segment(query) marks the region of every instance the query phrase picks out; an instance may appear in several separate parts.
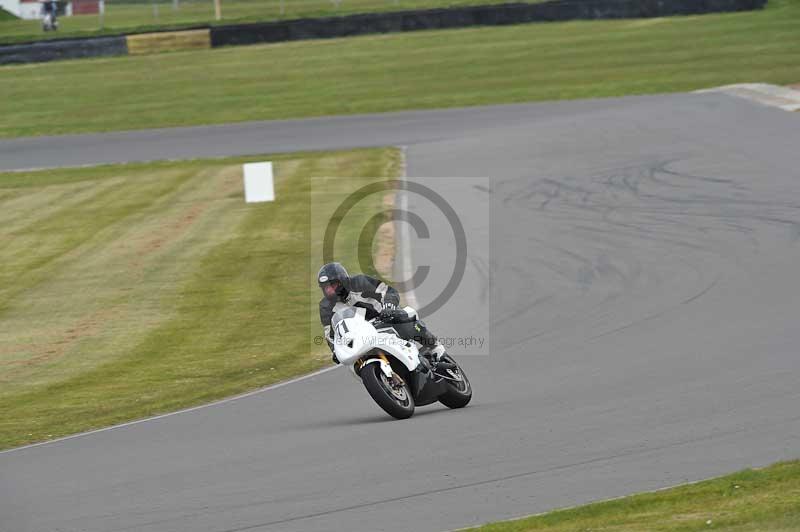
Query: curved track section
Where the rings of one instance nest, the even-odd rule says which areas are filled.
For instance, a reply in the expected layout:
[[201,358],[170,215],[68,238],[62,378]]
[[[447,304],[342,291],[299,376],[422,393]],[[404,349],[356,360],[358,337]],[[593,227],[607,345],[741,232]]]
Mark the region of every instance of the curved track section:
[[[795,151],[800,143],[799,117],[718,94],[650,97],[326,119],[51,139],[23,139],[0,143],[0,162],[6,168],[392,144],[408,144],[409,175],[434,184],[437,176],[491,176],[492,190],[458,196],[465,207],[491,208],[491,249],[472,249],[460,299],[427,320],[435,331],[453,330],[469,318],[469,305],[492,305],[492,355],[462,359],[476,390],[472,405],[460,411],[424,407],[409,421],[391,422],[342,371],[333,371],[283,387],[206,408],[45,445],[0,454],[0,531],[203,531],[444,530],[651,489],[800,455],[800,328],[796,327],[800,308],[800,172]],[[433,265],[446,242],[413,241],[414,260]]]

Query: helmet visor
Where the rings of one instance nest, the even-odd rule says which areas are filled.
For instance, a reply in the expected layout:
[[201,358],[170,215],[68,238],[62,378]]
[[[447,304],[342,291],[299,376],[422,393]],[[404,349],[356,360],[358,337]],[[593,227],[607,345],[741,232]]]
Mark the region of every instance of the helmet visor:
[[321,283],[320,287],[321,287],[323,293],[326,298],[331,299],[337,297],[337,294],[341,285],[338,280],[333,280],[327,282]]

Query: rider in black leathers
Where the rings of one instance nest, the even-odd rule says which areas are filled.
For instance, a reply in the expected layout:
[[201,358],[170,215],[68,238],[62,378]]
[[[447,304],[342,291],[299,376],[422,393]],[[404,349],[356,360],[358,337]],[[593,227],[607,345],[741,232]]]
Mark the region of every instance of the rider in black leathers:
[[[332,315],[343,308],[354,307],[365,309],[365,318],[369,320],[380,317],[382,321],[392,324],[398,335],[407,340],[413,340],[422,345],[424,354],[430,357],[434,364],[445,352],[444,348],[421,320],[410,319],[405,311],[399,308],[399,295],[396,290],[382,281],[366,275],[355,275],[351,277],[340,263],[334,262],[326,264],[318,271],[318,282],[324,296],[319,303],[320,318],[324,331],[324,336],[332,352],[334,339],[331,323]],[[338,363],[334,353],[331,360]]]

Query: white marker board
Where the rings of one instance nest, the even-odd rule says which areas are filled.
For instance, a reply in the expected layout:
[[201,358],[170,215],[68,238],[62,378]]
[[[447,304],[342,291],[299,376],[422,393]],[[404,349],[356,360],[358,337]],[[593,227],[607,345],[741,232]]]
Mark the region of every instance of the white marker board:
[[245,201],[248,203],[275,201],[274,190],[272,164],[271,162],[261,162],[257,163],[248,163],[243,165],[245,196]]

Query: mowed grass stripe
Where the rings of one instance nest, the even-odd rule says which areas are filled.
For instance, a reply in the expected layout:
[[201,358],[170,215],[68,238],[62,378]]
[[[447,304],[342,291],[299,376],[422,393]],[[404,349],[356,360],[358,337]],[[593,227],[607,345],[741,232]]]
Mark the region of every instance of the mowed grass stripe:
[[[257,120],[562,99],[684,91],[732,83],[756,81],[784,84],[800,81],[800,38],[800,0],[771,0],[763,11],[644,20],[592,21],[410,33],[229,48],[133,57],[8,67],[0,70],[0,92],[9,96],[0,101],[0,136],[14,136],[205,124]],[[59,86],[59,106],[41,106],[51,86]]]
[[[146,270],[158,257],[154,254],[163,242],[163,234],[171,231],[176,214],[192,206],[198,191],[207,188],[206,182],[213,183],[203,171],[171,170],[127,179],[112,176],[107,180],[120,195],[116,203],[96,196],[70,208],[62,208],[55,216],[60,226],[51,219],[16,235],[10,240],[21,248],[29,247],[55,252],[66,246],[61,240],[72,238],[77,245],[64,252],[70,259],[57,261],[48,269],[41,268],[34,274],[26,274],[24,261],[20,266],[18,274],[25,282],[3,284],[18,298],[9,302],[10,308],[0,327],[9,331],[24,330],[26,321],[41,319],[41,314],[46,311],[48,327],[35,330],[33,337],[28,338],[10,352],[18,360],[29,360],[32,356],[41,363],[16,367],[14,383],[27,386],[41,384],[44,375],[37,371],[44,359],[55,360],[66,353],[71,337],[94,336],[85,333],[96,326],[102,315],[120,314],[117,300],[120,293],[103,284],[110,283],[127,288],[122,295],[134,303],[140,298],[148,299],[141,289],[163,291],[162,287],[147,283]],[[163,280],[171,264],[167,263],[156,268]],[[24,378],[24,368],[30,368],[37,377],[36,381]],[[124,206],[132,201],[140,207],[133,214]],[[42,235],[54,235],[55,242],[38,242]],[[46,192],[46,186],[32,188],[32,195]],[[90,182],[90,186],[104,190],[105,182]],[[152,308],[140,316],[156,317]],[[92,351],[82,354],[82,362],[86,363]],[[5,248],[3,256],[12,250]],[[86,216],[93,222],[87,225]],[[63,378],[63,367],[58,376]]]
[[[163,179],[144,179],[134,180],[110,179],[105,183],[92,183],[92,187],[82,187],[75,185],[74,201],[55,202],[40,206],[39,211],[44,216],[4,237],[9,240],[4,253],[10,257],[0,267],[0,318],[18,294],[50,277],[53,262],[80,260],[84,246],[95,248],[114,236],[132,218],[150,206],[149,198],[161,198],[175,191],[183,182],[192,176],[187,173],[174,175],[165,175]],[[26,212],[23,204],[13,211]],[[35,189],[31,195],[37,195]]]
[[[46,278],[20,292],[0,321],[0,447],[9,447],[173,410],[262,386],[321,367],[330,362],[324,348],[312,348],[311,339],[318,331],[317,317],[311,312],[318,290],[313,283],[310,242],[310,176],[338,176],[337,189],[357,186],[360,178],[397,176],[400,158],[396,150],[361,150],[352,152],[276,157],[276,203],[247,206],[242,196],[240,159],[105,167],[110,180],[123,179],[128,193],[141,195],[131,203],[144,204],[136,213],[120,218],[107,211],[126,210],[126,201],[91,206],[94,216],[108,224],[101,237],[84,242],[69,261],[54,260]],[[359,210],[360,222],[364,222],[381,207],[379,197]],[[342,232],[340,239],[347,240],[361,228]],[[78,169],[54,173],[54,181],[64,177],[63,173],[83,171]],[[355,248],[341,259],[355,261]],[[5,177],[16,179],[15,174],[0,174],[0,190]],[[69,230],[81,231],[82,224],[70,224]]]
[[[161,300],[177,288],[173,282],[179,281],[185,264],[202,255],[213,242],[213,233],[207,226],[221,230],[237,222],[228,218],[242,215],[224,205],[237,201],[230,198],[218,201],[210,200],[222,187],[240,193],[241,177],[238,166],[223,171],[161,172],[162,180],[159,175],[127,180],[139,195],[152,198],[150,204],[132,216],[108,222],[102,238],[94,238],[72,251],[70,261],[62,261],[50,271],[40,273],[41,284],[34,286],[16,286],[16,292],[22,295],[9,312],[11,318],[1,324],[15,331],[29,319],[39,319],[43,308],[49,310],[48,328],[35,330],[36,335],[23,343],[27,348],[14,350],[15,359],[46,358],[54,361],[66,353],[74,340],[90,336],[96,339],[102,331],[99,325],[110,317],[131,324],[157,323],[161,317],[159,308],[151,304],[150,292],[158,293]],[[14,380],[18,386],[41,385],[46,376],[39,371],[41,364],[17,367]],[[152,178],[171,185],[169,195],[162,190],[148,190],[141,182]],[[93,364],[93,357],[107,357],[109,353],[88,349],[81,354],[82,365]],[[104,202],[101,209],[112,212],[118,206]],[[37,380],[22,378],[26,366]],[[118,337],[120,331],[113,331],[115,343],[131,340]],[[65,369],[60,367],[57,378],[65,378]],[[66,226],[61,232],[74,232],[77,228]],[[106,341],[112,340],[111,331],[106,327]],[[201,233],[203,237],[190,239],[193,233]],[[113,289],[108,283],[121,288],[122,292]],[[126,186],[119,188],[133,194]]]

